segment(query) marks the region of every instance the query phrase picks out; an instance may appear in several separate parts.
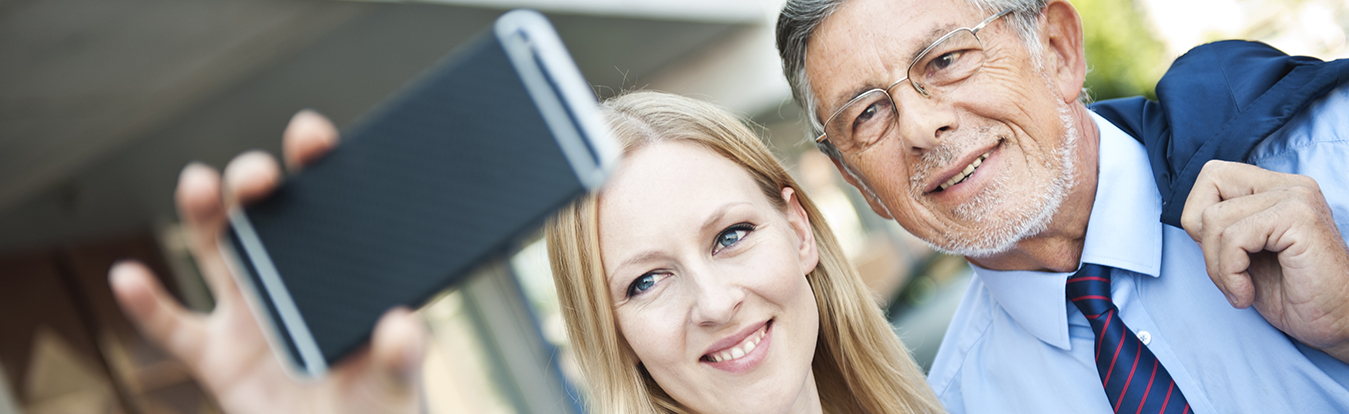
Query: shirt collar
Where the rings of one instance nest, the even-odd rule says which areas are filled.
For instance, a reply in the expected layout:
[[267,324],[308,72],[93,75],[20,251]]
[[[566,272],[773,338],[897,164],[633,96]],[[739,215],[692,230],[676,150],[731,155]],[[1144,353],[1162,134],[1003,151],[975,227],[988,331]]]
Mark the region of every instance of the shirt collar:
[[[1152,176],[1147,156],[1142,145],[1111,123],[1092,112],[1093,118],[1100,132],[1098,183],[1085,239],[1082,261],[1123,269],[1155,277],[1159,276],[1162,248],[1161,199]],[[999,271],[973,266],[976,274],[987,287],[990,294],[1018,324],[1042,341],[1065,350],[1070,348],[1066,310],[1065,281],[1074,272],[1056,273],[1033,271]]]

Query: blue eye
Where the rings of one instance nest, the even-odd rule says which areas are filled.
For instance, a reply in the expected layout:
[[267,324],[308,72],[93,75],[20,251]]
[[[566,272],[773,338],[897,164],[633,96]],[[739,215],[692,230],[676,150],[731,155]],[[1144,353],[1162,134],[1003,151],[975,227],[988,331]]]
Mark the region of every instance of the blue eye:
[[727,228],[717,235],[713,249],[714,254],[725,248],[733,246],[754,230],[754,225],[747,223],[738,223]]
[[658,280],[659,273],[653,272],[649,272],[640,276],[631,283],[627,290],[627,297],[633,297],[653,288]]

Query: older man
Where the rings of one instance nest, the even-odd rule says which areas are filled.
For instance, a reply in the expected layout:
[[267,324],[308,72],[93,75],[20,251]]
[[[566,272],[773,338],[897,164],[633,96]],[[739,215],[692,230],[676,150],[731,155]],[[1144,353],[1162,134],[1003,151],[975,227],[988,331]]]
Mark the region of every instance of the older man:
[[975,276],[936,357],[928,382],[952,412],[1342,412],[1349,409],[1349,312],[1349,253],[1334,219],[1349,212],[1348,182],[1334,168],[1349,155],[1349,86],[1332,86],[1252,152],[1252,165],[1218,162],[1207,164],[1184,205],[1183,229],[1159,223],[1163,204],[1143,145],[1092,111],[1078,99],[1086,72],[1080,19],[1072,5],[1062,0],[790,0],[778,22],[778,47],[795,94],[812,118],[821,148],[876,211],[941,250],[966,256],[975,267]]

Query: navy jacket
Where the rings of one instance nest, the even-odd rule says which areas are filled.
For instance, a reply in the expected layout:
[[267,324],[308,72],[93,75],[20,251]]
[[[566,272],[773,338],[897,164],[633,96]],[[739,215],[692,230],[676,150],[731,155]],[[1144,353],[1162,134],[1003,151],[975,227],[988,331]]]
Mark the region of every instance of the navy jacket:
[[1161,222],[1178,227],[1184,203],[1203,165],[1209,160],[1246,161],[1252,149],[1313,101],[1349,79],[1349,58],[1328,62],[1305,56],[1291,56],[1262,43],[1243,41],[1223,41],[1194,48],[1176,60],[1157,85],[1158,102],[1139,97],[1108,100],[1088,106],[1093,110],[1145,145],[1163,204]]

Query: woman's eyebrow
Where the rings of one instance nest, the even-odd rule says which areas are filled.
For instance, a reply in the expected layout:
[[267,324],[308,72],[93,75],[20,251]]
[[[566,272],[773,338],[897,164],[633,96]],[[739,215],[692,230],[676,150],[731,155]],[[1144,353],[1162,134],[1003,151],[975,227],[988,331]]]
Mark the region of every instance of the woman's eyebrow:
[[630,266],[634,266],[641,263],[662,258],[664,254],[655,250],[651,250],[643,252],[624,260],[611,270],[606,270],[608,284],[615,283],[618,271]]
[[740,202],[734,202],[723,205],[712,212],[700,227],[700,233],[706,233],[713,229],[728,213],[729,211],[738,206],[743,205],[752,205],[751,203],[742,201]]

